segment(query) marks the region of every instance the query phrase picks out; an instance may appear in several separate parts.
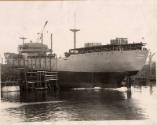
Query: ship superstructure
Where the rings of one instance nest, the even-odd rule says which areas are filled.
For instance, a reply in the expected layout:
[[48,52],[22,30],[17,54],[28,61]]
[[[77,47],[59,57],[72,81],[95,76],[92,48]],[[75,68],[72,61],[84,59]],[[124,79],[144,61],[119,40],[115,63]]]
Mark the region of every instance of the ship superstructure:
[[24,43],[23,45],[19,45],[18,48],[19,54],[25,56],[25,57],[36,56],[46,56],[47,52],[50,52],[50,49],[48,49],[48,46],[44,44],[40,43],[35,43],[29,42],[31,43]]

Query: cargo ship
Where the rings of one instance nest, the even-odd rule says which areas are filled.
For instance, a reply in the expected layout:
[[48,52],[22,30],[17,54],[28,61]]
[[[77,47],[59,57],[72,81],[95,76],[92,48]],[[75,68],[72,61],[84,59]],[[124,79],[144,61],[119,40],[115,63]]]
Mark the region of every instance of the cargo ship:
[[17,67],[24,67],[30,70],[41,70],[54,71],[58,72],[59,76],[59,86],[65,88],[91,87],[104,87],[112,85],[113,86],[120,86],[123,79],[130,76],[134,75],[140,70],[141,70],[145,63],[148,55],[148,50],[144,46],[146,44],[141,42],[137,43],[128,43],[128,38],[117,38],[110,40],[110,44],[102,45],[99,43],[85,43],[85,46],[80,48],[76,48],[76,33],[80,29],[70,29],[74,34],[74,48],[65,53],[65,57],[59,57],[53,52],[52,47],[52,33],[51,36],[51,49],[49,49],[47,45],[43,44],[43,32],[41,35],[41,42],[37,42],[35,43],[31,41],[25,44],[23,37],[23,44],[18,46],[18,54],[14,53],[4,53],[7,66],[10,65]]
[[[111,40],[111,43],[107,45],[89,44],[89,43],[83,48],[77,48],[69,50],[69,53],[66,53],[66,57],[63,59],[58,59],[58,71],[59,71],[61,76],[62,76],[60,80],[62,80],[65,85],[70,82],[69,88],[70,87],[74,86],[75,87],[82,87],[87,86],[87,87],[92,84],[92,86],[97,86],[104,87],[112,85],[110,86],[116,86],[116,87],[120,86],[121,82],[125,77],[130,77],[128,76],[134,75],[140,70],[141,70],[145,63],[148,54],[148,50],[144,47],[143,49],[144,43],[136,43],[128,44],[127,39],[125,38],[116,38],[115,40]],[[77,81],[76,83],[72,81]],[[79,82],[81,84],[76,84]],[[81,82],[84,81],[86,82]]]
[[12,65],[18,67],[26,67],[31,70],[46,70],[57,71],[59,74],[59,83],[60,87],[68,88],[89,87],[99,86],[100,87],[104,87],[112,85],[113,86],[120,86],[122,80],[127,76],[135,75],[139,70],[141,70],[145,63],[148,54],[148,50],[142,46],[146,45],[143,43],[128,43],[127,38],[117,38],[110,41],[110,44],[104,45],[99,44],[101,43],[86,43],[84,47],[71,49],[67,52],[65,52],[65,57],[58,57],[53,53],[51,49],[48,49],[47,45],[40,43],[35,43],[31,42],[22,44],[18,46],[19,53],[17,54],[9,53],[5,53],[6,61],[6,65]]

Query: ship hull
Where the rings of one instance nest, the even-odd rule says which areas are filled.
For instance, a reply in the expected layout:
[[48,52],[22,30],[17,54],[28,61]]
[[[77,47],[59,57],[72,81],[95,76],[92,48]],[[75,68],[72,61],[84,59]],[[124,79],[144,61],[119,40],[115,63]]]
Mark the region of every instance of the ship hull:
[[76,88],[93,87],[97,86],[102,87],[119,87],[121,83],[125,76],[137,74],[136,73],[141,70],[145,63],[147,58],[148,52],[147,50],[129,50],[127,51],[108,51],[96,52],[80,54],[75,54],[68,56],[70,57],[58,58],[42,57],[30,58],[26,60],[18,60],[13,64],[15,65],[23,67],[27,66],[30,70],[39,70],[54,71],[59,73],[58,80],[59,86],[62,88]]
[[142,69],[142,68],[145,63],[148,52],[139,50],[136,50],[132,51],[127,51],[103,52],[89,53],[81,55],[74,55],[69,57],[65,59],[59,59],[57,65],[58,65],[57,69],[59,73],[59,84],[61,88],[73,88],[96,87],[94,86],[101,87],[120,87],[121,85],[122,80],[127,76],[135,75],[138,71]]
[[130,51],[119,51],[101,52],[96,52],[83,54],[71,55],[70,57],[66,58],[62,58],[57,60],[57,66],[56,66],[58,71],[62,71],[77,72],[98,72],[96,73],[103,72],[101,73],[108,72],[112,72],[110,73],[117,72],[122,72],[137,71],[141,70],[145,63],[147,57],[148,51],[134,50]]
[[109,87],[121,87],[121,83],[125,76],[130,76],[135,74],[139,71],[132,71],[130,72],[59,72],[59,79],[58,83],[61,88],[83,88],[100,87],[104,88]]

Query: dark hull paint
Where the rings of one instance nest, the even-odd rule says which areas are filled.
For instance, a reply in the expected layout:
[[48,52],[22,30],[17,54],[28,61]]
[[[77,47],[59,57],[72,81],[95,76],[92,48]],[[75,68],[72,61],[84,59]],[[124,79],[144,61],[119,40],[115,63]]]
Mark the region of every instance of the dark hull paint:
[[133,75],[137,73],[137,71],[132,71],[130,72],[101,72],[97,73],[87,72],[59,72],[59,77],[58,75],[59,80],[58,83],[61,89],[62,88],[80,88],[97,87],[120,87],[121,85],[121,83],[125,76],[128,76]]

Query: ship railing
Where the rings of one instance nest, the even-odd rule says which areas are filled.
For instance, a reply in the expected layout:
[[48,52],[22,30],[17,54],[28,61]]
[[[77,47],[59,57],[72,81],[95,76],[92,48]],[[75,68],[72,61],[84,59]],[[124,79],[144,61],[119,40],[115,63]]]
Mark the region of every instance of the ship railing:
[[[77,54],[81,54],[95,52],[110,51],[120,51],[135,50],[142,50],[143,43],[142,45],[142,43],[136,43],[136,44],[134,43],[132,44],[122,44],[108,45],[96,46],[84,48],[78,48],[69,50],[69,54],[73,54],[73,55]],[[73,53],[76,51],[77,49],[77,53]]]

